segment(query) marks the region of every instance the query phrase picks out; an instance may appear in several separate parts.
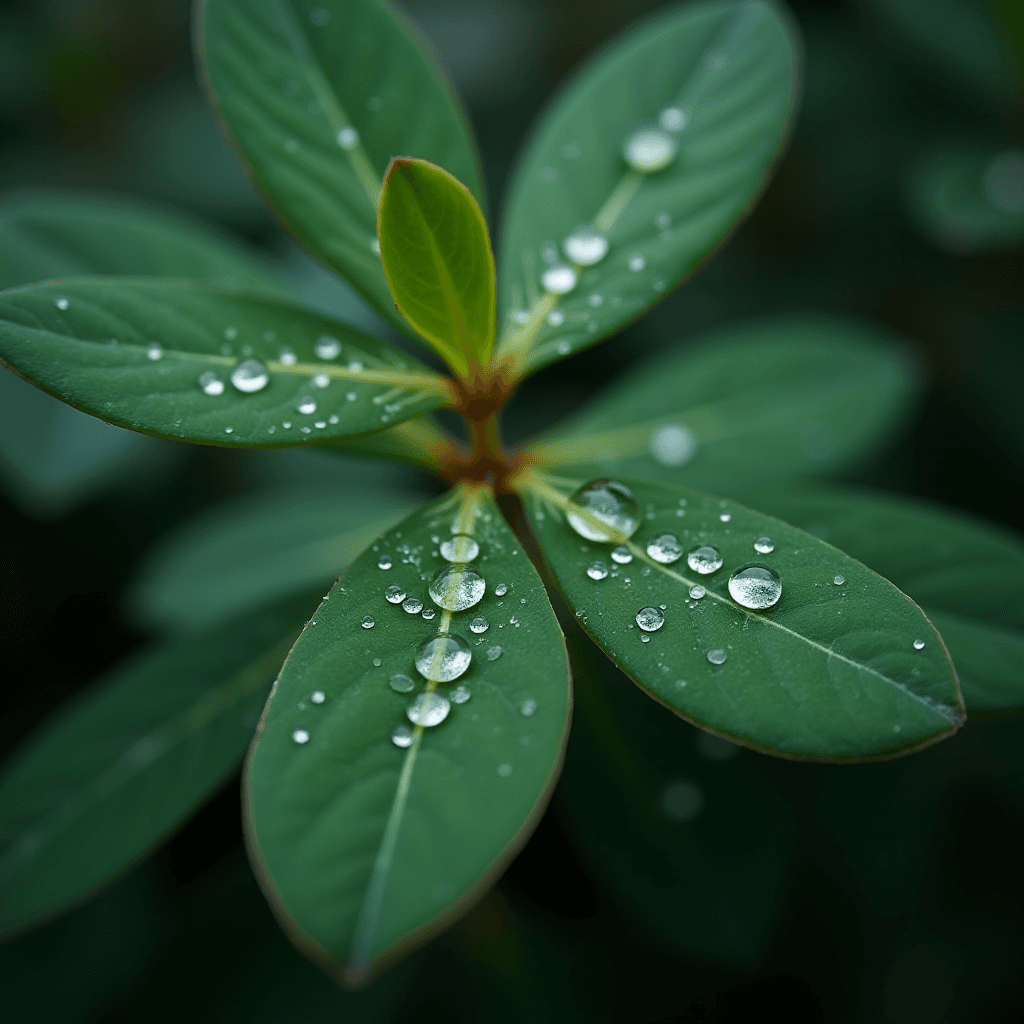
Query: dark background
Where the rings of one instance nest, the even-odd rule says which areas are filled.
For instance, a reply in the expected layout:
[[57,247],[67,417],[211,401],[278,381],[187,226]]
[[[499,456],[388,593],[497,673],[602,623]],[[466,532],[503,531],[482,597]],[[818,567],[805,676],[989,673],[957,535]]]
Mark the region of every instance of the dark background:
[[[92,902],[0,948],[0,1016],[12,1021],[68,1022],[205,1021],[745,1021],[770,1011],[797,1021],[1024,1021],[1024,721],[971,722],[954,740],[895,763],[844,768],[791,764],[744,751],[726,762],[688,726],[659,710],[570,634],[579,651],[576,721],[563,782],[536,834],[497,886],[465,920],[358,994],[339,992],[287,944],[262,901],[242,853],[236,778],[163,848]],[[1017,529],[1022,528],[1024,277],[1019,248],[965,252],[921,223],[913,192],[929,154],[947,147],[988,146],[993,152],[1024,145],[1022,88],[962,47],[927,46],[884,12],[898,0],[792,0],[806,43],[804,100],[788,154],[753,217],[698,276],[618,338],[532,380],[509,413],[509,434],[556,420],[630,361],[714,326],[765,312],[814,310],[870,316],[907,335],[923,360],[930,386],[908,430],[849,480],[945,503]],[[352,304],[291,252],[216,134],[192,74],[188,0],[9,0],[0,4],[0,186],[84,186],[165,201],[206,217],[289,259],[310,295],[342,311]],[[122,593],[136,562],[170,526],[207,503],[266,483],[363,472],[348,463],[274,453],[256,456],[149,441],[103,472],[46,466],[27,438],[0,429],[3,752],[50,710],[146,639],[121,612]],[[478,133],[493,206],[504,190],[515,153],[552,87],[595,47],[658,4],[641,0],[419,0],[406,5],[433,41],[467,104]],[[630,797],[609,774],[592,723],[598,706],[608,709],[660,772],[696,778],[716,800],[713,819],[723,853],[771,847],[773,869],[722,883],[710,858],[687,860],[638,840],[621,864],[593,838],[600,822],[628,822]],[[734,886],[738,931],[749,938],[723,953],[686,924],[687,909],[724,884]],[[631,909],[628,877],[670,857],[674,893],[653,916]],[[984,2],[960,1],[995,36]]]

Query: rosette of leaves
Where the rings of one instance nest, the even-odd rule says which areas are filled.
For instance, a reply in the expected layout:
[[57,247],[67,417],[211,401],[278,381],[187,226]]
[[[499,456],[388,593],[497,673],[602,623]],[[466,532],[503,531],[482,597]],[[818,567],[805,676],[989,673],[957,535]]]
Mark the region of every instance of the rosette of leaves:
[[[414,462],[441,475],[452,488],[414,511],[384,485],[360,503],[326,491],[302,509],[275,501],[249,509],[241,535],[227,511],[165,549],[144,576],[150,607],[180,630],[108,677],[26,739],[0,784],[0,928],[19,931],[86,897],[174,829],[249,751],[243,781],[249,857],[275,914],[294,942],[337,979],[353,985],[449,923],[483,893],[530,834],[559,776],[572,709],[569,659],[548,591],[554,586],[584,631],[647,695],[708,732],[773,755],[840,762],[897,756],[953,734],[965,716],[957,674],[940,633],[916,602],[919,575],[888,579],[879,546],[831,547],[794,503],[795,525],[695,487],[735,494],[750,486],[832,471],[866,455],[892,430],[917,390],[916,370],[901,341],[861,323],[799,317],[737,326],[641,368],[568,425],[518,451],[502,443],[500,411],[526,375],[610,336],[677,286],[734,230],[766,183],[794,118],[798,54],[786,14],[775,3],[718,0],[666,8],[597,55],[554,101],[527,144],[506,206],[499,259],[492,252],[473,139],[443,78],[395,12],[374,0],[209,0],[198,7],[198,60],[213,102],[246,170],[288,230],[409,336],[401,346],[336,323],[274,293],[225,285],[222,268],[247,276],[212,237],[192,238],[198,258],[167,281],[148,234],[130,268],[104,277],[103,240],[131,241],[131,216],[110,233],[91,215],[88,247],[70,227],[47,243],[55,265],[70,251],[98,254],[79,276],[11,289],[0,298],[0,355],[11,369],[72,406],[135,431],[232,448],[312,447]],[[672,843],[640,772],[621,788],[645,803],[635,820],[660,850]],[[714,910],[683,944],[748,959],[756,942],[715,935]],[[978,526],[917,535],[922,560],[978,543]],[[957,621],[956,650],[983,676],[986,632]],[[1007,708],[1022,698],[1001,669],[983,699]],[[462,414],[469,443],[452,438],[431,417],[440,408]],[[715,824],[679,852],[699,860],[727,829]],[[768,844],[754,858],[767,879],[776,876],[781,854]],[[657,915],[663,902],[649,885],[637,913]],[[318,608],[295,591],[331,585]],[[1021,558],[1018,541],[1000,536],[1000,551]],[[665,805],[677,823],[684,815],[678,792]],[[767,909],[742,934],[761,934]]]

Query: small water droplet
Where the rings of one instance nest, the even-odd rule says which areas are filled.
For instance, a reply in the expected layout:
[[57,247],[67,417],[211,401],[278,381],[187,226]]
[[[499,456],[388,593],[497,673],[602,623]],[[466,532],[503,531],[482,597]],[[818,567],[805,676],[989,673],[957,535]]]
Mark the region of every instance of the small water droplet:
[[401,604],[406,598],[406,591],[399,585],[393,584],[388,586],[385,592],[385,597],[388,602],[392,604]]
[[347,365],[350,372],[359,373],[363,371],[364,367],[361,361],[357,360],[350,360]]
[[512,766],[508,763],[502,763],[497,767],[497,772],[501,777],[505,778],[510,776],[512,772]]
[[733,572],[728,581],[729,592],[736,603],[747,609],[761,610],[773,607],[781,597],[782,585],[779,575],[772,569],[764,565],[754,563],[742,567]]
[[677,147],[674,139],[664,131],[654,126],[645,126],[633,132],[626,140],[623,147],[623,157],[633,170],[646,174],[655,173],[664,169],[671,164],[675,156]]
[[640,629],[646,632],[653,632],[658,630],[664,625],[665,619],[663,614],[658,608],[651,606],[647,606],[642,608],[636,613],[635,620]]
[[504,583],[499,583],[494,589],[495,595],[500,597],[505,595],[508,590],[508,586]]
[[416,687],[414,681],[407,675],[400,673],[395,673],[389,678],[389,687],[396,692],[401,693],[411,692]]
[[488,648],[486,652],[487,660],[494,661],[498,659],[503,652],[502,646],[496,645]]
[[232,434],[234,429],[233,427],[229,426],[224,428],[224,432],[227,434]]
[[236,389],[244,393],[254,393],[263,389],[269,383],[269,374],[263,363],[253,358],[248,358],[240,362],[231,373],[231,382]]
[[214,371],[207,371],[199,376],[198,381],[200,388],[206,395],[213,396],[218,396],[224,393],[225,388],[225,384],[217,375]]
[[668,228],[672,223],[671,215],[667,212],[662,211],[655,218],[655,226],[663,230]]
[[533,699],[525,699],[520,706],[520,712],[523,717],[531,717],[536,713],[538,706],[537,701]]
[[324,691],[320,690],[314,690],[310,696],[310,701],[315,704],[324,704],[326,697]]
[[389,555],[381,555],[377,562],[379,570],[389,570],[392,566],[392,562]]
[[407,597],[402,603],[403,610],[410,614],[419,614],[423,607],[423,604],[421,600],[415,597]]
[[922,650],[925,646],[925,641],[921,639],[915,639],[913,642],[913,648],[916,650]]
[[520,309],[512,311],[511,316],[514,322],[521,325],[524,325],[528,323],[530,319],[530,315],[528,311]]
[[441,556],[451,563],[463,563],[470,562],[477,558],[480,550],[479,545],[475,539],[469,535],[462,533],[457,533],[442,541],[439,548]]
[[317,339],[314,345],[314,352],[319,359],[330,360],[337,358],[341,351],[341,343],[338,339],[325,335]]
[[594,580],[603,580],[608,576],[609,572],[607,564],[600,560],[595,560],[589,564],[586,571],[588,576]]
[[304,415],[311,415],[317,411],[317,404],[315,400],[307,395],[299,399],[296,405],[296,411]]
[[297,357],[294,351],[286,348],[280,351],[278,361],[285,366],[291,366],[295,365],[297,361]]
[[427,679],[434,682],[449,682],[463,675],[470,666],[472,655],[469,645],[466,640],[456,634],[440,633],[423,641],[417,649],[415,657],[416,669]]
[[840,586],[844,585],[846,581],[844,576],[837,574],[834,578],[833,582],[835,586]]
[[470,629],[473,633],[478,634],[486,632],[490,625],[489,621],[483,616],[476,616],[470,623]]
[[465,686],[460,684],[452,691],[450,700],[454,703],[461,704],[467,703],[471,696],[471,691]]
[[619,545],[612,549],[611,554],[612,560],[621,565],[629,564],[633,560],[633,556],[629,548],[623,545]]
[[[615,481],[600,479],[584,484],[570,497],[566,515],[569,525],[581,536],[588,540],[604,542],[617,539],[616,535],[632,536],[640,525],[640,510],[639,503],[631,491],[624,485]],[[574,507],[587,513],[586,519],[573,511]],[[605,531],[597,524],[606,524],[612,531]]]
[[727,654],[725,650],[720,648],[718,649],[712,649],[707,652],[707,659],[711,664],[720,665],[724,663],[727,659]]
[[703,598],[706,593],[706,589],[700,585],[692,585],[689,590],[689,596],[695,601]]
[[357,130],[351,126],[346,126],[339,131],[337,135],[337,141],[339,146],[346,150],[351,150],[357,147],[359,143],[359,134]]
[[322,389],[328,387],[330,380],[329,376],[324,373],[318,373],[312,377],[311,382],[312,386]]
[[433,608],[429,607],[425,607],[422,611],[421,615],[424,620],[429,621],[433,620],[435,618],[436,612]]
[[391,734],[391,741],[395,746],[403,749],[411,746],[414,739],[413,732],[405,725],[403,724],[396,727]]
[[692,570],[702,575],[708,575],[717,571],[722,567],[724,560],[720,552],[712,545],[703,544],[692,549],[687,556],[687,563]]
[[152,361],[157,361],[161,359],[164,353],[161,345],[157,342],[151,342],[147,347],[146,352],[147,358]]
[[577,273],[572,267],[562,264],[556,264],[546,268],[541,274],[541,284],[547,292],[556,295],[563,295],[569,293],[575,288],[578,279]]
[[565,322],[565,314],[560,310],[555,309],[550,312],[547,317],[548,324],[555,327],[560,326]]
[[438,571],[431,582],[429,592],[432,599],[438,606],[449,611],[463,611],[479,603],[486,591],[485,579],[473,568],[463,563],[447,565]]
[[651,437],[650,448],[654,459],[663,465],[672,466],[679,466],[691,461],[697,449],[697,438],[689,428],[681,424],[664,424],[655,429]]
[[658,120],[661,128],[669,132],[678,132],[683,130],[686,126],[688,121],[688,117],[685,111],[678,107],[674,106],[664,108],[660,113]]
[[375,621],[372,616],[367,615],[362,619],[361,624],[364,629],[370,629],[374,627]]
[[723,512],[719,514],[719,518],[721,522],[726,523],[730,522],[732,517],[731,513]]
[[54,305],[58,310],[65,311],[68,309],[70,304],[68,299],[64,297],[60,297],[54,300]]
[[303,728],[297,728],[292,731],[291,736],[292,740],[297,744],[301,745],[306,743],[310,740],[310,735],[309,731]]
[[538,176],[542,182],[550,184],[557,180],[558,173],[555,167],[549,166],[545,166],[539,171]]
[[601,261],[608,252],[609,246],[608,239],[591,225],[583,225],[572,232],[563,240],[562,247],[564,253],[568,259],[577,264],[584,266],[591,266]]
[[662,564],[673,564],[681,558],[683,553],[682,546],[675,534],[665,532],[657,536],[649,542],[646,549],[649,557]]
[[754,541],[754,548],[757,553],[764,554],[772,553],[774,550],[774,543],[770,537],[766,536],[761,536]]
[[646,258],[641,254],[632,254],[628,260],[629,269],[634,272],[639,272],[645,269],[646,265]]

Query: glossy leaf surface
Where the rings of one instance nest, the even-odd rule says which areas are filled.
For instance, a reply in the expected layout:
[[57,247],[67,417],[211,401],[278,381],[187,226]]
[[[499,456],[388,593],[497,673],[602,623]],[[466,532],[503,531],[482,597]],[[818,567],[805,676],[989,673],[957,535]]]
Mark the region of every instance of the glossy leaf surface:
[[758,493],[752,500],[762,507],[849,553],[891,581],[921,605],[943,637],[959,675],[968,712],[1024,708],[1024,542],[1016,536],[962,514],[887,495],[832,489]]
[[[251,854],[271,902],[296,944],[333,973],[354,982],[405,946],[443,927],[489,884],[530,833],[557,775],[568,727],[570,692],[564,642],[540,579],[485,490],[462,487],[424,508],[384,536],[354,562],[313,617],[289,657],[268,707],[249,761],[246,786]],[[486,581],[486,595],[472,607],[452,614],[435,607],[427,589],[444,562],[438,544],[452,537],[453,527],[474,537],[480,550],[472,565]],[[419,645],[444,631],[463,636],[473,659],[466,672],[451,682],[425,683],[413,659]],[[416,727],[406,716],[406,708],[428,690],[451,701],[447,718],[431,728]],[[386,599],[391,586],[429,612],[428,619]],[[406,692],[396,692],[388,682],[397,674],[413,681]],[[487,620],[488,628],[479,633],[470,625],[478,616]],[[395,728],[404,729],[401,747],[391,741]],[[310,699],[317,690],[325,696],[319,705]]]
[[391,163],[382,191],[379,226],[382,263],[393,297],[403,315],[451,366],[464,375],[472,365],[486,366],[493,348],[495,328],[495,270],[487,228],[482,212],[468,189],[444,170],[424,161],[401,159]]
[[[373,431],[445,404],[448,383],[397,348],[297,307],[274,300],[184,283],[148,280],[84,279],[50,283],[9,291],[0,298],[0,358],[19,373],[62,400],[118,425],[178,439],[230,446],[281,447]],[[252,369],[237,385],[234,378],[248,367]]]
[[180,525],[148,556],[129,595],[128,605],[134,617],[152,626],[181,629],[199,626],[287,596],[330,586],[349,562],[383,531],[417,506],[407,494],[381,488],[294,489],[259,491],[221,502]]
[[[835,760],[889,756],[949,735],[964,718],[955,672],[939,636],[918,607],[894,586],[842,552],[782,522],[734,503],[690,490],[624,479],[639,504],[640,525],[627,546],[633,560],[621,565],[610,556],[613,543],[626,543],[621,535],[608,544],[586,540],[567,524],[564,512],[573,486],[531,474],[521,478],[533,527],[558,584],[583,627],[612,659],[649,694],[691,721],[748,745],[788,756]],[[731,574],[750,564],[767,565],[781,579],[781,598],[760,612],[738,604],[729,591]],[[660,562],[650,553],[662,534],[673,534],[682,556],[672,564]],[[703,575],[691,565],[691,550],[706,545],[715,548],[719,568]],[[760,553],[754,543],[770,537],[772,552]],[[592,578],[588,566],[602,562],[604,578]],[[695,599],[689,590],[697,585],[707,591]]]
[[727,492],[761,481],[842,469],[879,446],[906,415],[919,387],[917,372],[908,349],[874,325],[848,320],[792,316],[758,321],[716,332],[681,352],[668,354],[638,369],[595,400],[576,419],[539,440],[529,457],[557,472],[581,473],[584,465],[606,475],[627,474]]
[[258,614],[218,630],[184,638],[134,657],[41,726],[6,766],[0,788],[0,932],[14,932],[41,920],[82,899],[132,863],[179,824],[229,776],[243,755],[272,681],[301,622],[301,612],[286,610]]
[[[795,44],[786,21],[775,7],[762,1],[682,4],[654,17],[601,53],[567,88],[544,117],[517,170],[502,237],[499,353],[524,369],[535,368],[591,344],[637,317],[697,267],[746,213],[764,183],[792,116],[795,88]],[[674,159],[661,171],[643,174],[626,165],[622,148],[635,130],[661,122],[664,137],[677,147]],[[607,254],[596,263],[579,264],[563,251],[563,241],[582,225],[592,225],[608,242]],[[560,260],[575,268],[579,281],[566,295],[553,294],[540,284],[543,271]]]
[[252,178],[283,222],[315,256],[342,275],[391,320],[397,319],[377,250],[377,207],[384,171],[394,156],[416,156],[441,165],[481,197],[475,150],[462,113],[438,69],[422,52],[410,29],[388,4],[365,0],[206,0],[200,10],[198,51],[213,100]]

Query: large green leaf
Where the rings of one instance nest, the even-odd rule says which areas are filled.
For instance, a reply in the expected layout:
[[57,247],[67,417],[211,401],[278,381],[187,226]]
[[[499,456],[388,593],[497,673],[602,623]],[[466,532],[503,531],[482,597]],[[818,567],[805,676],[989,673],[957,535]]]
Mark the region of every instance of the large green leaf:
[[605,475],[635,475],[717,491],[731,491],[759,481],[834,471],[871,452],[889,435],[912,406],[919,382],[910,351],[873,324],[829,318],[789,316],[754,322],[716,332],[681,352],[666,355],[639,369],[597,399],[573,421],[537,441],[526,458],[560,472],[580,473],[580,466],[591,466]]
[[[298,946],[336,975],[358,982],[383,959],[450,922],[489,884],[526,838],[545,803],[559,768],[569,722],[570,694],[565,646],[541,581],[486,490],[463,485],[398,525],[355,561],[313,617],[289,657],[266,710],[248,765],[246,788],[251,853],[274,909]],[[447,561],[438,549],[455,531],[472,534],[480,548],[472,564],[485,581],[486,595],[475,606],[453,613],[434,609],[427,585]],[[418,645],[448,631],[466,638],[472,661],[464,675],[451,682],[423,684],[414,663]],[[426,693],[451,699],[451,711],[439,726],[407,728],[405,709]],[[388,683],[396,674],[410,678],[409,692],[395,692]],[[391,740],[395,728],[405,729],[402,748]]]
[[[613,44],[572,83],[545,116],[517,171],[502,238],[499,354],[521,369],[532,369],[591,344],[635,318],[694,270],[748,211],[766,179],[792,115],[795,92],[795,45],[787,21],[772,4],[759,0],[729,1],[670,7]],[[622,148],[633,132],[658,119],[667,130],[655,129],[679,148],[669,167],[643,175],[625,163]],[[563,240],[583,225],[593,226],[608,242],[607,255],[586,267],[563,251]],[[569,293],[558,296],[541,284],[542,275],[561,260],[569,260],[561,275],[578,273],[578,281]],[[601,250],[591,242],[588,260]]]
[[379,229],[382,264],[397,306],[415,328],[463,376],[489,362],[495,334],[495,270],[486,223],[479,207],[469,190],[444,170],[423,160],[399,159],[392,162],[385,179],[380,208]]
[[903,498],[846,490],[773,491],[758,493],[752,500],[761,507],[838,547],[883,575],[920,604],[942,635],[956,665],[968,711],[999,710],[1024,707],[1024,543],[1017,537],[964,515]]
[[290,304],[195,284],[138,279],[73,279],[8,291],[0,297],[0,358],[18,373],[70,404],[118,425],[182,440],[241,447],[278,447],[373,431],[444,405],[450,384],[395,347]]
[[418,503],[395,489],[342,487],[313,489],[296,487],[278,491],[257,491],[222,502],[178,526],[145,560],[126,601],[133,616],[152,626],[179,628],[196,627],[288,595],[330,586],[347,564],[384,530],[413,510]]
[[301,612],[293,608],[261,613],[216,630],[184,638],[133,657],[72,704],[60,710],[13,756],[0,783],[0,932],[16,931],[39,921],[84,898],[136,860],[186,818],[230,775],[243,755],[271,683],[301,623]]
[[58,192],[15,194],[0,200],[0,288],[8,288],[45,280],[88,275],[144,276],[198,279],[225,288],[273,292],[284,291],[281,279],[272,272],[270,261],[199,221],[132,199],[98,195]]
[[394,156],[417,156],[442,166],[481,197],[477,157],[463,115],[439,71],[415,40],[411,29],[390,6],[374,0],[205,0],[199,11],[197,50],[211,96],[252,178],[285,224],[313,254],[348,280],[387,317],[398,321],[377,252],[377,204],[384,171]]
[[[620,482],[635,496],[634,539],[604,524],[568,498],[575,483],[528,472],[518,480],[545,558],[580,623],[610,657],[649,694],[689,720],[751,746],[788,756],[832,760],[884,757],[904,752],[953,733],[964,717],[956,676],[940,636],[919,608],[899,590],[860,563],[809,534],[741,505],[686,489],[625,479]],[[781,581],[781,598],[764,610],[752,610],[732,597],[731,575],[751,565],[768,566]],[[594,535],[612,538],[606,543],[587,540],[567,523],[566,508]],[[693,550],[707,544],[719,553],[706,559],[704,575],[695,570]],[[632,560],[620,565],[609,549],[624,543]],[[674,547],[679,560],[668,562]]]

